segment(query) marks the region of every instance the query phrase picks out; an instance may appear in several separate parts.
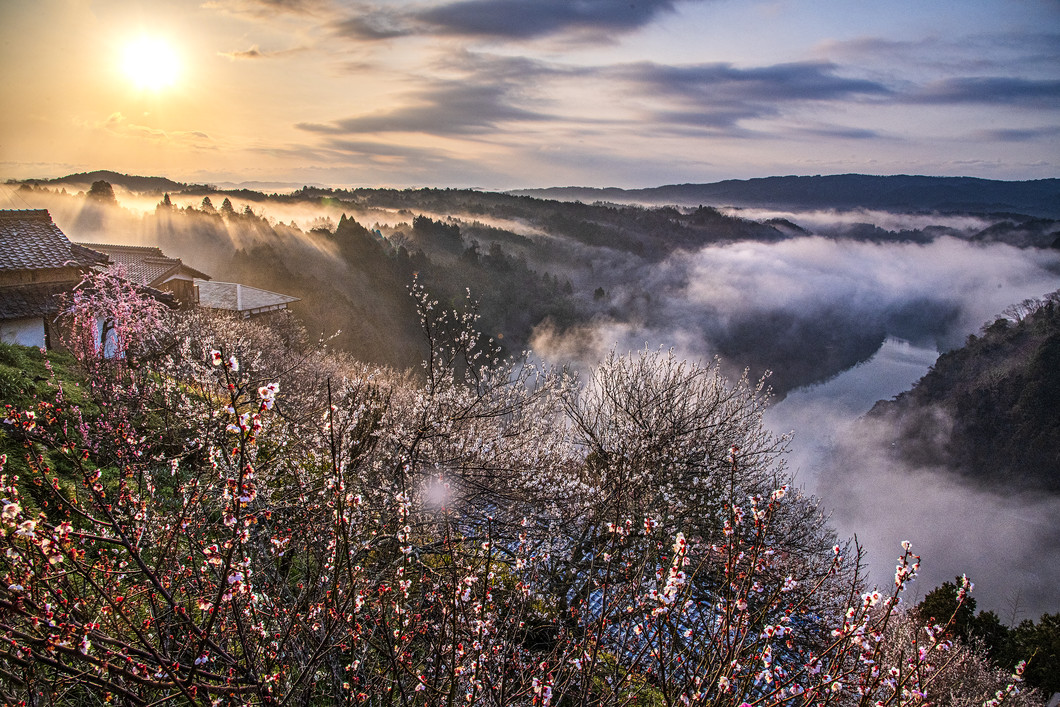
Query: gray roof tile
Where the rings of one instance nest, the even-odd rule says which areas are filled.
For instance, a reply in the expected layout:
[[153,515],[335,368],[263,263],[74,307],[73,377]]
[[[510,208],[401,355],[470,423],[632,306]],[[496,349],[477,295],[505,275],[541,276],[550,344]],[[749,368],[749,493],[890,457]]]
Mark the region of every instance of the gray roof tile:
[[218,309],[246,312],[284,306],[289,303],[299,301],[297,297],[289,296],[236,283],[196,280],[195,283],[199,290],[199,302],[201,306]]
[[65,282],[5,287],[0,287],[0,320],[14,319],[50,315],[58,313],[58,295],[71,290],[74,283]]
[[0,269],[13,270],[31,270],[70,267],[85,267],[108,264],[109,260],[105,254],[70,242],[52,220],[48,210],[0,210]]
[[184,264],[181,259],[167,257],[158,247],[107,244],[83,243],[82,245],[110,256],[112,263],[124,267],[126,278],[139,284],[148,285],[161,285],[167,276],[182,274],[189,278],[199,278],[209,280],[209,276]]

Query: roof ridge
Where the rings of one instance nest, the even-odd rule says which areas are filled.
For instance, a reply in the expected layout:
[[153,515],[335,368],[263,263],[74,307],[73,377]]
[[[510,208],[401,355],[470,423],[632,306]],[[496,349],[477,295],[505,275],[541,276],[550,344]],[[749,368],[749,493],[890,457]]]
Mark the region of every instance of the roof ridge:
[[[211,285],[226,285],[239,286],[244,288],[248,288],[275,295],[282,297],[291,297],[296,300],[300,300],[300,298],[254,286],[243,283],[222,281],[212,280],[206,281]],[[197,278],[195,280],[195,284],[198,285],[201,279]]]
[[81,242],[77,242],[81,245],[93,248],[109,248],[121,250],[148,251],[154,251],[166,257],[159,246],[155,246],[120,244],[96,243]]
[[53,222],[50,213],[47,209],[28,209],[18,210],[6,209],[0,211],[0,218],[14,220],[40,219],[42,220],[46,219],[49,222]]

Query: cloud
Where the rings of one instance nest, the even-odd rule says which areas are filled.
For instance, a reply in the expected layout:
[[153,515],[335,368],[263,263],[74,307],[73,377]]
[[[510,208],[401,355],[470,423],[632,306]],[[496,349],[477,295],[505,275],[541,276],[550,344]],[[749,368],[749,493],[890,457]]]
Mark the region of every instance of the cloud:
[[[831,63],[811,62],[789,63],[750,68],[738,68],[728,63],[717,63],[675,66],[641,62],[602,69],[601,75],[628,84],[631,95],[643,96],[648,102],[670,102],[670,107],[654,107],[650,109],[653,120],[659,124],[721,129],[735,128],[740,121],[778,116],[786,105],[853,99],[888,97],[892,92],[881,83],[836,75],[837,66]],[[866,133],[858,133],[857,137],[868,137]]]
[[438,149],[399,145],[392,143],[386,143],[340,139],[328,139],[325,144],[328,149],[349,156],[355,156],[389,162],[395,161],[425,163],[437,163],[451,158],[443,151]]
[[382,40],[405,36],[412,33],[412,29],[406,19],[401,15],[394,12],[378,11],[370,11],[333,22],[330,26],[331,31],[337,35],[357,40]]
[[227,52],[220,52],[219,55],[234,61],[237,60],[251,60],[266,59],[280,57],[304,51],[304,47],[300,47],[283,50],[263,51],[256,44],[245,50],[238,50]]
[[1051,138],[1060,134],[1060,127],[1053,126],[1036,128],[1009,128],[978,131],[975,135],[978,139],[990,141],[1009,142],[1026,142],[1038,140],[1044,138]]
[[753,135],[751,131],[738,131],[738,123],[742,120],[769,117],[779,114],[776,107],[748,104],[744,106],[723,107],[705,106],[697,110],[657,110],[652,112],[651,119],[654,124],[675,127],[685,127],[724,132],[730,135]]
[[204,132],[195,130],[183,131],[170,131],[132,123],[120,112],[116,112],[109,115],[105,120],[95,123],[92,127],[103,130],[117,137],[145,139],[158,142],[165,142],[176,143],[185,147],[208,147],[212,145],[212,141],[209,135]]
[[709,104],[715,102],[776,101],[811,101],[830,100],[860,95],[887,95],[892,92],[881,83],[863,79],[847,78],[835,75],[836,65],[823,62],[808,62],[786,63],[754,68],[741,69],[727,63],[720,63],[674,66],[643,62],[619,68],[617,73],[634,82],[641,84],[657,95],[676,95],[684,97],[694,97]]
[[506,57],[458,52],[448,57],[439,68],[450,74],[459,74],[460,78],[438,78],[422,80],[422,86],[410,93],[399,107],[370,114],[339,119],[326,123],[299,122],[296,127],[309,132],[337,135],[357,135],[377,133],[418,133],[443,136],[493,135],[499,130],[514,123],[541,122],[551,120],[551,116],[522,106],[539,82],[549,77],[578,72],[518,57]]
[[328,6],[327,0],[209,0],[202,4],[202,8],[238,15],[248,15],[258,18],[270,18],[279,13],[285,14],[306,15],[325,11]]
[[226,52],[221,52],[220,55],[233,60],[242,59],[258,59],[267,56],[258,48],[257,44],[246,50]]
[[984,104],[1036,106],[1055,108],[1060,107],[1060,80],[1037,80],[1009,77],[964,77],[941,80],[931,83],[910,92],[904,99],[908,102],[930,104],[955,104],[978,103]]
[[817,137],[834,138],[846,140],[861,140],[876,139],[884,137],[880,132],[870,129],[841,126],[823,125],[823,126],[808,128],[797,128],[791,132],[799,135],[803,135],[811,137]]
[[[865,76],[873,76],[893,89],[891,99],[895,105],[949,106],[998,106],[1028,109],[1054,109],[1060,107],[1060,88],[1056,68],[1060,55],[1056,48],[1060,37],[1055,33],[1027,33],[998,32],[966,36],[929,36],[908,40],[867,37],[846,41],[829,41],[816,47],[813,54],[832,60],[838,60]],[[1011,141],[1027,140],[1028,136],[1015,136]]]
[[[1051,121],[995,122],[970,102],[968,84],[975,76],[1016,76],[1030,82],[1051,77],[1042,59],[1024,73],[1015,58],[1048,53],[1047,35],[1036,37],[1022,54],[1013,36],[999,58],[985,48],[1004,45],[1000,38],[962,36],[896,39],[869,37],[793,51],[777,46],[775,63],[749,56],[729,62],[667,64],[654,49],[658,36],[628,36],[639,28],[710,19],[708,0],[650,0],[636,3],[608,0],[357,0],[265,3],[245,0],[227,5],[280,11],[269,29],[290,31],[328,59],[326,75],[312,80],[356,80],[377,99],[329,112],[306,113],[292,120],[308,142],[332,136],[356,141],[394,139],[405,142],[420,136],[462,141],[469,152],[509,161],[495,188],[583,181],[606,185],[618,179],[636,186],[674,181],[672,166],[682,164],[677,180],[697,181],[764,174],[858,171],[964,173],[968,168],[950,163],[966,156],[980,138],[1021,148],[1007,158],[1029,160],[1028,148],[1052,136],[1019,130]],[[551,160],[553,147],[627,158],[629,167],[617,173],[591,172],[574,163],[561,173]],[[277,57],[277,34],[260,34],[226,47],[228,59],[252,61]],[[1045,167],[1008,166],[1001,159],[972,168],[975,175],[1008,178],[1048,176]],[[560,52],[603,39],[622,39],[622,51]],[[935,136],[928,150],[921,139],[924,125],[943,132],[947,124],[960,126],[950,140]],[[952,106],[961,113],[950,122],[935,105]],[[1030,107],[1056,98],[1020,98]]]
[[464,0],[434,7],[417,13],[416,18],[439,33],[446,34],[504,39],[526,39],[571,32],[584,32],[602,39],[610,34],[630,32],[648,25],[660,15],[673,11],[675,0],[638,0],[634,2],[618,2],[612,0],[496,0]]
[[831,60],[841,59],[864,68],[873,67],[891,77],[904,75],[921,77],[930,72],[952,76],[973,72],[980,75],[1035,74],[1052,75],[1060,55],[1056,49],[1060,44],[1060,36],[1055,33],[1014,32],[997,32],[964,36],[944,36],[930,35],[915,39],[893,39],[870,36],[847,40],[829,40],[814,47],[813,54]]
[[326,124],[301,123],[296,126],[306,131],[330,134],[358,134],[388,132],[410,132],[437,135],[470,135],[491,133],[501,123],[536,121],[543,120],[546,116],[511,105],[509,87],[497,85],[477,85],[460,82],[444,82],[414,94],[409,104],[403,107],[373,114],[342,119]]
[[502,40],[529,40],[552,36],[575,35],[585,42],[611,42],[615,36],[635,31],[648,25],[661,16],[671,12],[681,0],[638,0],[634,2],[618,2],[613,0],[458,0],[424,7],[400,8],[389,6],[359,6],[355,15],[334,22],[331,27],[337,34],[359,40],[378,40],[413,35],[425,35]]
[[304,165],[300,183],[360,185],[376,187],[392,184],[402,186],[477,187],[506,177],[482,161],[465,154],[440,148],[347,138],[340,135],[326,135],[315,145],[289,145],[285,147],[262,147],[254,151],[277,158],[294,160]]

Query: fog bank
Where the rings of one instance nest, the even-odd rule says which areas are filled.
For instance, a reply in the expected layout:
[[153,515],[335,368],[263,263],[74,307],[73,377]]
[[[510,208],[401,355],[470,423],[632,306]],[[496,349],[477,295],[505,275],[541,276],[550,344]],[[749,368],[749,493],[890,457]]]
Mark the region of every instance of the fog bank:
[[822,498],[824,507],[832,509],[832,522],[842,536],[856,536],[864,548],[872,582],[889,584],[902,540],[909,540],[923,559],[920,575],[909,598],[915,600],[943,582],[965,573],[976,583],[977,608],[993,610],[1007,623],[1060,611],[1060,497],[974,487],[948,470],[901,464],[888,453],[891,436],[885,422],[862,420],[855,428],[853,424],[878,399],[886,399],[909,388],[934,361],[938,352],[889,339],[876,357],[824,384],[798,390],[767,412],[767,423],[776,433],[796,430],[790,462],[800,486]]
[[1060,252],[1020,248],[999,244],[975,244],[947,236],[928,243],[876,243],[808,236],[768,243],[747,241],[675,253],[657,264],[622,255],[594,265],[592,276],[605,292],[599,314],[591,321],[560,331],[546,323],[532,337],[533,350],[547,358],[591,364],[612,348],[622,351],[671,346],[682,356],[698,359],[720,356],[730,376],[749,366],[755,376],[772,369],[772,386],[782,395],[799,386],[821,381],[873,356],[888,336],[942,351],[957,347],[1010,304],[1051,291],[1060,285]]

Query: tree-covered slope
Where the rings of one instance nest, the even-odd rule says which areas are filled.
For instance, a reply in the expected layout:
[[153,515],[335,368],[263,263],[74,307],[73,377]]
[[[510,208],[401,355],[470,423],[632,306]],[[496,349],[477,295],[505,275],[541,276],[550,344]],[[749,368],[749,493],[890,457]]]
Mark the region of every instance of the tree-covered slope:
[[981,483],[1060,492],[1060,363],[1060,296],[1055,292],[1043,300],[1029,300],[1006,310],[1006,316],[983,328],[980,336],[970,336],[965,347],[941,355],[932,369],[911,390],[890,401],[880,401],[869,414],[870,421],[891,423],[894,434],[892,451],[904,461],[925,466],[942,466]]
[[188,185],[160,176],[146,176],[129,175],[107,170],[97,170],[89,172],[77,173],[54,179],[26,180],[26,183],[59,186],[83,187],[102,180],[114,186],[118,186],[131,191],[161,193],[167,191],[177,191],[187,188]]

